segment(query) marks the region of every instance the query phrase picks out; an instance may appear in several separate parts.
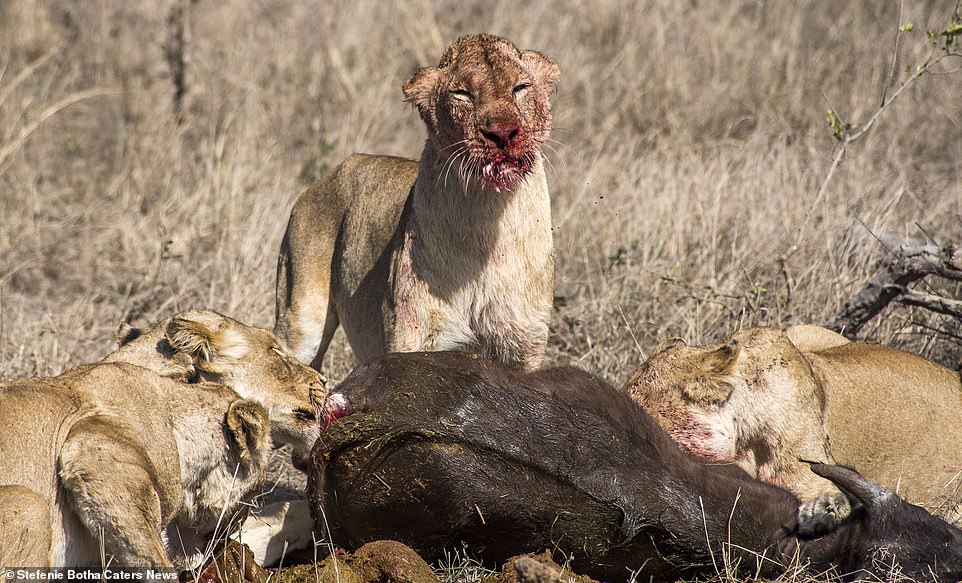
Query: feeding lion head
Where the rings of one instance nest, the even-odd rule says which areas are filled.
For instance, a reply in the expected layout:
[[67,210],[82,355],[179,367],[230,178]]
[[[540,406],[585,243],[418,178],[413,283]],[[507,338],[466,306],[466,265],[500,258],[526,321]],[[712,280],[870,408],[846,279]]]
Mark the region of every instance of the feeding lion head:
[[[702,347],[688,345],[679,339],[665,343],[636,371],[625,387],[633,400],[644,408],[684,450],[703,460],[716,463],[736,463],[751,475],[790,490],[803,500],[800,528],[816,531],[832,528],[851,511],[846,498],[831,482],[812,473],[802,460],[834,463],[822,417],[825,396],[806,359],[783,331],[767,328],[756,328],[737,333],[725,341]],[[825,343],[826,338],[813,338],[810,344]]]
[[463,182],[477,181],[498,191],[508,190],[529,174],[536,161],[540,145],[549,137],[552,118],[549,98],[560,77],[560,69],[553,60],[533,50],[520,50],[506,39],[488,34],[461,37],[448,48],[437,67],[424,67],[404,84],[405,99],[416,106],[447,169],[455,166]]
[[144,331],[121,323],[117,336],[120,347],[103,362],[125,362],[150,369],[166,377],[189,382],[200,380],[226,385],[243,397],[262,403],[270,413],[274,442],[279,445],[292,445],[295,465],[302,466],[320,431],[317,412],[326,397],[325,379],[320,373],[301,363],[282,349],[272,333],[266,330],[246,325],[212,310],[189,310],[175,315]]
[[801,526],[819,530],[823,524],[830,527],[850,511],[845,497],[829,482],[810,473],[806,460],[849,463],[886,487],[897,489],[900,496],[943,513],[947,519],[962,524],[962,496],[957,486],[962,457],[957,446],[962,435],[962,393],[958,373],[913,354],[890,347],[864,342],[851,342],[836,333],[814,326],[796,326],[784,332],[766,327],[740,331],[723,342],[698,348],[676,343],[658,349],[628,382],[626,389],[686,451],[715,462],[735,462],[751,474],[794,492],[804,503],[800,510]]

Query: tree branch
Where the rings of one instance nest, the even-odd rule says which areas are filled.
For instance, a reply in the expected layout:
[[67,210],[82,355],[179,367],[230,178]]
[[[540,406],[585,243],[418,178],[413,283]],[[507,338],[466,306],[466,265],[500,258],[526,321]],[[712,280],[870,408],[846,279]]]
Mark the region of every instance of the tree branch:
[[830,320],[828,327],[848,336],[855,336],[862,326],[878,314],[893,300],[930,309],[945,314],[962,318],[962,312],[957,311],[962,302],[907,289],[909,285],[929,275],[935,275],[951,280],[962,281],[962,253],[959,248],[952,244],[941,246],[933,244],[900,245],[897,257],[878,271],[857,294],[845,302],[841,311]]
[[913,290],[906,288],[901,288],[897,301],[902,304],[920,307],[927,309],[931,311],[958,318],[962,321],[962,301],[942,297],[937,295]]

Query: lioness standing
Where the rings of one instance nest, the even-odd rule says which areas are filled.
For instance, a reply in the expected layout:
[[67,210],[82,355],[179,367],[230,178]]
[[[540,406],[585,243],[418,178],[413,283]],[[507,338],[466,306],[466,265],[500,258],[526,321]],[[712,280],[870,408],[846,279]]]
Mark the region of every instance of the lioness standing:
[[429,132],[420,162],[386,156],[354,155],[302,194],[293,209],[281,249],[277,268],[275,334],[299,360],[319,368],[338,324],[342,325],[358,361],[385,352],[471,349],[509,366],[532,370],[542,363],[553,296],[554,263],[549,199],[540,147],[551,131],[550,96],[561,74],[556,63],[538,52],[518,49],[506,39],[486,34],[461,37],[447,49],[438,67],[424,67],[403,85],[405,99],[417,108]]

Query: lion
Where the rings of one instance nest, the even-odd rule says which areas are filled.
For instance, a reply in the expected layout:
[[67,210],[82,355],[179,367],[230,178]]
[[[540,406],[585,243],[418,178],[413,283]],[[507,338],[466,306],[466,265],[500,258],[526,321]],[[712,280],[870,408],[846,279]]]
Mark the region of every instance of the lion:
[[[784,331],[759,327],[736,333],[725,341],[697,348],[676,340],[660,347],[632,376],[624,388],[686,451],[709,462],[738,464],[752,475],[792,491],[804,502],[800,512],[804,524],[816,531],[831,529],[851,511],[845,496],[827,481],[809,472],[807,461],[848,464],[910,501],[931,507],[943,506],[951,493],[945,486],[958,479],[962,464],[962,388],[958,374],[909,352],[866,342],[852,342],[828,330],[808,326]],[[946,518],[958,523],[957,500],[950,501]]]
[[356,153],[300,195],[292,211],[277,262],[275,335],[294,356],[318,369],[339,324],[342,328],[358,362],[386,352],[460,349],[478,352],[512,368],[534,369],[543,361],[553,297],[554,265],[550,203],[541,150],[552,126],[550,97],[561,75],[556,62],[533,50],[520,50],[505,38],[484,34],[460,37],[446,51],[437,67],[422,67],[403,86],[404,99],[416,107],[429,132],[420,161]]
[[268,409],[272,424],[272,437],[276,446],[291,446],[293,465],[302,471],[321,429],[317,414],[327,395],[326,380],[320,373],[303,364],[283,350],[270,331],[246,325],[212,310],[188,310],[169,317],[145,330],[121,322],[116,335],[119,347],[101,362],[124,362],[147,368],[163,376],[186,382],[206,381],[226,385],[243,397],[259,402]]
[[206,539],[221,525],[223,512],[228,517],[263,482],[271,447],[269,414],[261,404],[243,398],[222,384],[198,383],[185,390],[184,384],[125,362],[78,366],[57,377],[13,380],[0,384],[0,452],[0,565],[39,567],[99,567],[103,565],[163,568],[181,567],[203,550]]

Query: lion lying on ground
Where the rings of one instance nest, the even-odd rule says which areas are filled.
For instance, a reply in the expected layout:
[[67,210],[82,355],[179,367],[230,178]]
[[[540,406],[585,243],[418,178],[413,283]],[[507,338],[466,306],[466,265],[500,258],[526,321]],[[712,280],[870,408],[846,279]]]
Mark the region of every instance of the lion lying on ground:
[[200,383],[189,386],[124,362],[80,366],[54,378],[19,379],[0,384],[0,504],[0,566],[112,566],[173,567],[204,548],[205,541],[218,527],[224,509],[228,520],[240,501],[262,483],[271,446],[269,417],[263,406],[215,383]]
[[946,519],[959,523],[958,496],[953,497],[962,469],[962,392],[958,373],[906,352],[875,344],[848,341],[830,331],[807,326],[783,331],[761,327],[739,332],[726,341],[703,347],[690,347],[681,342],[670,343],[651,356],[628,381],[626,391],[661,424],[682,447],[692,454],[713,462],[735,462],[760,479],[785,487],[807,502],[801,511],[813,529],[830,528],[850,511],[844,496],[829,482],[811,473],[803,460],[848,464],[909,500],[926,506],[947,508]]
[[327,393],[323,376],[286,353],[269,331],[246,325],[211,310],[192,310],[179,313],[144,330],[121,324],[117,334],[118,348],[101,362],[124,362],[147,368],[163,376],[187,382],[202,380],[226,385],[243,397],[257,401],[268,409],[272,423],[272,435],[275,446],[291,445],[294,466],[302,468],[321,430],[316,416],[318,408],[323,405]]
[[462,37],[448,48],[437,67],[422,67],[403,87],[405,99],[417,108],[429,134],[419,162],[386,156],[354,155],[302,194],[294,206],[280,252],[277,270],[275,335],[300,360],[320,370],[323,357],[340,323],[359,362],[386,352],[468,349],[510,366],[531,369],[542,363],[553,296],[554,264],[550,204],[540,148],[551,132],[550,96],[561,74],[555,62],[537,52],[519,49],[506,39],[483,34]]

